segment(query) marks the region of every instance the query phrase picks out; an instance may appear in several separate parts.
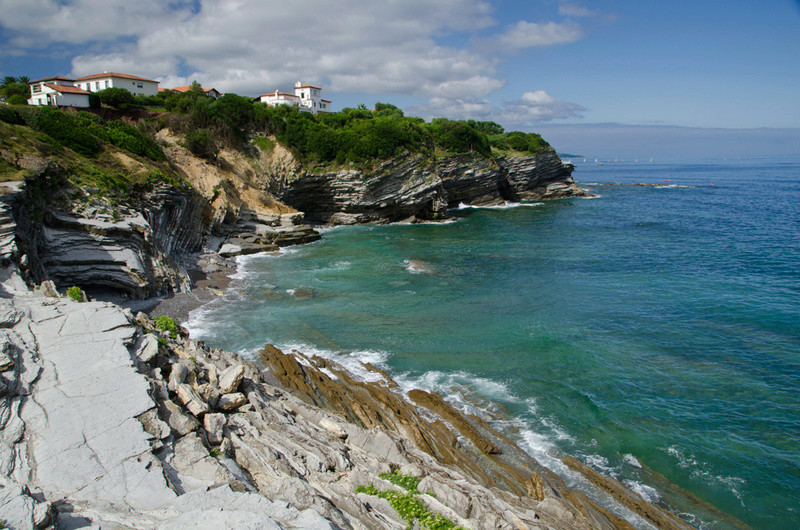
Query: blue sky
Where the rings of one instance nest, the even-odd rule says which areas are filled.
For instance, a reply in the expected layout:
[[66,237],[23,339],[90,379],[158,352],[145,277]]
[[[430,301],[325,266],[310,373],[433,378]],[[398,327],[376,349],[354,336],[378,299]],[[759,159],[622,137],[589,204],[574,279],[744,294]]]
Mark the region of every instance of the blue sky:
[[531,0],[383,0],[306,0],[302,2],[255,0],[0,0],[0,76],[84,75],[109,70],[156,78],[169,88],[197,80],[207,86],[252,96],[278,89],[288,90],[296,80],[320,84],[336,108],[384,100],[402,107],[409,114],[495,120],[509,129],[542,131],[559,150],[609,156],[680,156],[703,151],[712,156],[800,153],[800,6],[798,0],[709,0],[694,2]]

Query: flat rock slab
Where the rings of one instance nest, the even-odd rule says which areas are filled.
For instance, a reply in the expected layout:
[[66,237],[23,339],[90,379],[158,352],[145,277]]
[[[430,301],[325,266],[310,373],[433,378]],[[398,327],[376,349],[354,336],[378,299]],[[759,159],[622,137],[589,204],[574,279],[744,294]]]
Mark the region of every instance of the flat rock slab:
[[32,399],[23,409],[22,418],[27,426],[28,452],[35,464],[33,481],[45,491],[71,498],[114,503],[123,502],[134,508],[153,509],[175,497],[150,453],[149,436],[135,417],[156,406],[148,394],[149,386],[145,379],[134,370],[128,348],[136,332],[119,309],[101,302],[85,303],[60,300],[29,304],[31,331],[36,339],[43,368]]

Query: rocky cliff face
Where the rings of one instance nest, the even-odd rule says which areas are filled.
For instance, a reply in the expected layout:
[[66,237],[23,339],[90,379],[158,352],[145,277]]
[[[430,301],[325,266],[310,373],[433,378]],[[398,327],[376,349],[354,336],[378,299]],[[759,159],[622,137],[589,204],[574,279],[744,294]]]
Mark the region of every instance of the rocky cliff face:
[[443,158],[434,162],[421,155],[403,155],[368,169],[356,169],[322,172],[300,172],[294,179],[282,181],[280,187],[276,192],[281,200],[306,214],[311,221],[339,224],[398,221],[410,218],[433,219],[445,216],[447,207],[455,207],[462,203],[478,205],[499,203],[505,201],[534,200],[587,195],[571,179],[572,165],[563,163],[553,150],[533,156],[502,158],[495,161],[471,155],[461,155]]
[[29,195],[20,199],[17,206],[17,239],[26,258],[27,272],[31,281],[36,283],[50,279],[60,288],[78,285],[87,290],[111,291],[137,298],[144,298],[173,291],[184,291],[190,287],[190,279],[186,269],[185,257],[201,249],[206,225],[204,215],[207,205],[200,196],[187,190],[163,187],[145,195],[136,209],[120,206],[110,212],[104,204],[84,208],[59,210]]
[[428,218],[444,214],[446,203],[441,179],[436,175],[436,168],[420,155],[403,155],[382,163],[370,170],[353,169],[329,172],[307,172],[286,183],[280,197],[284,202],[301,211],[312,221],[339,224],[349,224],[403,219],[413,216]]

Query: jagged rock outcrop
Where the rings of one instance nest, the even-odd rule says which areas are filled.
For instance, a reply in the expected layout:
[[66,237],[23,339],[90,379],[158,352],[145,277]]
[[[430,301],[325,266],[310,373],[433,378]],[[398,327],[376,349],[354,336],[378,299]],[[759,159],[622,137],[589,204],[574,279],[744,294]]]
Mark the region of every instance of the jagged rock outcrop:
[[144,298],[173,291],[187,291],[191,285],[184,261],[188,255],[201,249],[207,224],[204,220],[205,205],[203,199],[191,191],[163,186],[144,196],[135,209],[121,206],[111,213],[104,207],[89,207],[78,211],[74,208],[70,211],[59,210],[43,201],[36,204],[31,196],[21,198],[16,204],[17,240],[26,256],[29,280],[35,283],[51,279],[60,289],[79,284],[83,289],[112,291],[138,298]]
[[403,219],[413,216],[424,218],[431,218],[445,215],[446,202],[441,180],[436,174],[435,167],[420,154],[406,154],[378,164],[375,168],[369,170],[355,169],[335,171],[305,172],[287,184],[280,197],[284,202],[301,211],[312,221],[339,224],[351,224]]
[[588,193],[577,186],[571,177],[575,165],[562,162],[555,151],[546,151],[535,156],[527,157],[499,158],[498,163],[504,172],[499,187],[504,199],[515,201],[529,201],[576,196],[588,196]]
[[462,203],[478,205],[493,204],[505,201],[534,200],[587,195],[571,179],[572,165],[563,163],[554,151],[546,151],[534,156],[525,156],[492,160],[472,155],[460,155],[442,158],[434,162],[420,154],[407,154],[399,156],[368,169],[300,172],[292,179],[285,179],[278,194],[282,201],[304,212],[311,221],[339,224],[398,221],[410,218],[435,219],[446,216],[446,207],[455,207]]

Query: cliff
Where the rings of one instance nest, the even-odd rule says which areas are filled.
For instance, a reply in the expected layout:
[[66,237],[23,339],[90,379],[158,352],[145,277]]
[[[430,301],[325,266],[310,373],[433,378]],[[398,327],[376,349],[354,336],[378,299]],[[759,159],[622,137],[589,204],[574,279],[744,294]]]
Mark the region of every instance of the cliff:
[[413,218],[426,220],[446,218],[446,209],[463,203],[477,205],[496,204],[505,201],[528,201],[588,195],[574,183],[571,177],[574,166],[562,162],[555,151],[549,150],[533,156],[491,159],[469,154],[442,157],[434,161],[420,154],[406,154],[366,169],[344,169],[336,171],[298,171],[292,180],[283,180],[277,194],[282,201],[305,213],[311,221],[338,224],[398,221]]

